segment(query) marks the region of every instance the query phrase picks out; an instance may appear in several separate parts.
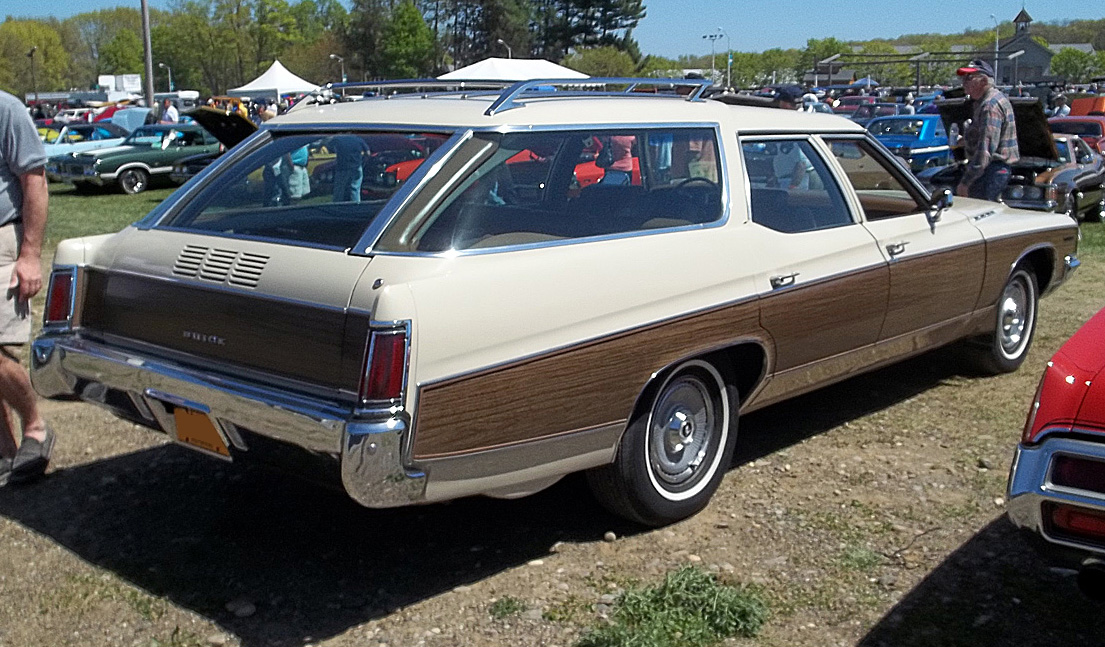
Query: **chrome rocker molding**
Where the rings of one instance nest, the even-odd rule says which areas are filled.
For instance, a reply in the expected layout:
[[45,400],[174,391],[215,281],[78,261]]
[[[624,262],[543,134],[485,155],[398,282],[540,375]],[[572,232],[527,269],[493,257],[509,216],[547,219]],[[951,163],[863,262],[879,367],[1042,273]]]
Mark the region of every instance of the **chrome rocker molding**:
[[1046,501],[1077,506],[1105,513],[1105,494],[1056,485],[1051,482],[1050,471],[1052,460],[1056,455],[1066,455],[1105,461],[1105,444],[1065,438],[1048,438],[1038,445],[1030,446],[1019,445],[1015,452],[1010,474],[1007,501],[1008,516],[1014,525],[1034,532],[1045,538],[1050,543],[1105,554],[1100,546],[1055,537],[1047,533],[1042,515],[1042,504]]
[[118,415],[118,408],[106,398],[111,391],[126,393],[138,413],[148,424],[165,430],[174,439],[176,432],[172,416],[166,414],[165,403],[191,406],[208,413],[233,450],[246,449],[236,429],[240,427],[311,451],[340,456],[342,482],[349,495],[362,506],[378,508],[408,505],[425,499],[426,478],[424,472],[404,468],[402,450],[409,423],[402,411],[389,410],[357,412],[365,417],[353,417],[352,408],[202,373],[164,361],[153,360],[79,338],[46,336],[33,341],[31,357],[32,382],[40,395],[49,398],[74,397],[101,406]]

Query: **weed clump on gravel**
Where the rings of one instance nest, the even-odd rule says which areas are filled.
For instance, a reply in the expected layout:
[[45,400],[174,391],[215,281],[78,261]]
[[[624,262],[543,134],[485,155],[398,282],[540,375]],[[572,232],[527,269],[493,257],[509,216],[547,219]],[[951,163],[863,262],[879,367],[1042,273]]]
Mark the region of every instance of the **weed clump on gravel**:
[[620,599],[610,623],[590,631],[577,643],[577,647],[703,647],[716,644],[725,638],[733,636],[752,637],[760,630],[768,615],[767,605],[759,594],[745,586],[731,586],[719,582],[714,575],[693,567],[686,567],[668,575],[660,585],[649,588],[628,590]]

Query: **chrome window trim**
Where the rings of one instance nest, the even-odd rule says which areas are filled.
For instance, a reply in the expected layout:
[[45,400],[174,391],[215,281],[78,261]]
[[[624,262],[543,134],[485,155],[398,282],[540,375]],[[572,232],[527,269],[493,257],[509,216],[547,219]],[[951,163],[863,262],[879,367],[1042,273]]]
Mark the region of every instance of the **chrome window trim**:
[[349,254],[357,256],[374,256],[374,248],[378,243],[380,238],[397,217],[416,195],[427,178],[438,173],[454,152],[472,137],[473,133],[471,129],[457,131],[420,164],[371,221],[358,242],[348,250]]
[[[532,127],[516,125],[468,129],[465,133],[464,141],[477,133],[497,133],[501,134],[604,130],[604,131],[677,129],[681,130],[708,129],[713,131],[718,162],[720,197],[722,209],[720,217],[712,222],[644,230],[640,230],[595,236],[519,244],[484,249],[450,250],[439,252],[408,252],[384,251],[373,249],[377,241],[398,214],[402,207],[413,197],[416,186],[414,174],[405,184],[404,189],[410,184],[409,194],[405,194],[401,205],[392,200],[387,206],[395,205],[394,211],[388,215],[386,224],[379,215],[372,223],[372,229],[378,223],[382,223],[374,241],[363,249],[359,243],[350,253],[356,254],[403,257],[452,258],[492,254],[615,240],[658,234],[719,228],[728,224],[731,214],[729,167],[720,123],[713,122],[645,122],[640,123],[590,124],[562,124]],[[444,157],[436,163],[438,167],[447,161]],[[450,149],[450,154],[460,146],[460,142]],[[418,184],[424,179],[425,175],[419,175]],[[445,190],[452,191],[454,187],[450,185]],[[423,163],[415,174],[422,170]]]
[[166,226],[157,228],[161,231],[207,236],[224,240],[236,240],[273,244],[294,247],[347,253],[350,248],[336,245],[329,245],[278,238],[240,234],[226,234],[218,232],[192,229],[180,227]]
[[[916,192],[915,199],[919,196],[925,198],[931,194],[909,169],[883,144],[867,131],[859,133],[849,134],[835,134],[817,135],[824,143],[831,154],[831,142],[843,140],[862,140],[870,144],[880,154],[890,162],[890,166],[898,169],[899,173],[894,176],[904,183],[913,187]],[[849,179],[847,183],[852,193],[856,192]],[[918,213],[926,213],[923,205]]]

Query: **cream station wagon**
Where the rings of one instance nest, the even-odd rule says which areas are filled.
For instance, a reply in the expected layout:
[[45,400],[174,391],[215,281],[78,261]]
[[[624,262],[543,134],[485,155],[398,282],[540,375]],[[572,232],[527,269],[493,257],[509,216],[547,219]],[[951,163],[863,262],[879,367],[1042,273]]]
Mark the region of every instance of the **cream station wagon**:
[[[1077,265],[1078,226],[1070,217],[929,193],[862,128],[840,117],[738,105],[705,97],[703,81],[587,81],[533,80],[490,92],[467,89],[400,93],[352,102],[306,105],[270,122],[135,224],[119,233],[64,241],[57,249],[42,333],[32,345],[34,387],[44,397],[85,400],[220,459],[278,462],[310,478],[329,478],[365,507],[386,507],[480,495],[515,497],[538,491],[570,473],[585,470],[597,498],[612,511],[643,524],[662,526],[704,508],[731,463],[740,414],[960,339],[993,371],[1014,371],[1026,356],[1035,327],[1038,298],[1062,283]],[[325,163],[325,184],[312,173]]]

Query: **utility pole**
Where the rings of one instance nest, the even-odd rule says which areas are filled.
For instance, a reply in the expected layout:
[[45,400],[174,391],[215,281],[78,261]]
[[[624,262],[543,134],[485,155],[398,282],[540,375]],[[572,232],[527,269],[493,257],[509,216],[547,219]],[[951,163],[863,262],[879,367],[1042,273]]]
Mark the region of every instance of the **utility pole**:
[[142,33],[144,49],[144,64],[145,72],[143,86],[147,108],[154,109],[153,67],[149,15],[148,0],[141,0],[142,28]]

